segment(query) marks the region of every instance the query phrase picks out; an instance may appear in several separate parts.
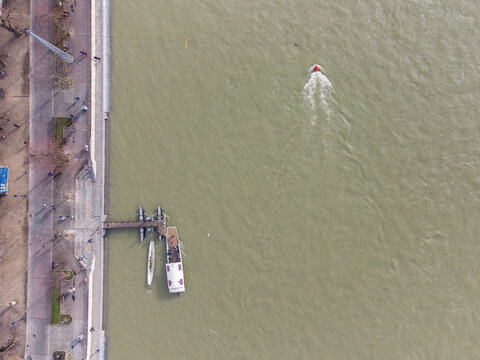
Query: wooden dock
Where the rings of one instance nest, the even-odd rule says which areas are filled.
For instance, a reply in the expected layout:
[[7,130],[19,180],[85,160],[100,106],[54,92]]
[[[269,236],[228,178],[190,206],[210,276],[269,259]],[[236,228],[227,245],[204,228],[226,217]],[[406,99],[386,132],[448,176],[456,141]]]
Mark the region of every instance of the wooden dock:
[[166,236],[166,224],[165,220],[153,220],[151,221],[133,221],[117,222],[113,222],[107,221],[103,223],[103,229],[113,229],[136,228],[156,228],[159,236]]

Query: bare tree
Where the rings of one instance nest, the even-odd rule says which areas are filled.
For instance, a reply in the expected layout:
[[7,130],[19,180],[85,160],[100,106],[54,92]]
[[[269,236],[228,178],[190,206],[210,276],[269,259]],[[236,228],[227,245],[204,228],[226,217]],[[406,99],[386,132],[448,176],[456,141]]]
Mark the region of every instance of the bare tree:
[[32,160],[34,159],[38,161],[41,160],[48,162],[52,168],[55,174],[61,173],[65,167],[71,161],[71,155],[65,154],[63,148],[60,146],[57,148],[55,144],[51,144],[46,151],[37,151],[33,149],[31,150],[29,155]]
[[63,38],[70,38],[71,36],[71,31],[67,30],[63,25],[62,23],[62,19],[61,15],[60,17],[56,14],[49,14],[47,13],[46,15],[49,20],[53,22],[52,23],[64,32]]
[[19,339],[16,338],[16,334],[14,326],[13,328],[13,334],[11,338],[10,337],[6,339],[5,345],[0,346],[0,359],[3,359],[3,354],[16,344]]
[[11,8],[8,12],[6,16],[4,16],[0,17],[0,28],[3,28],[14,34],[18,37],[24,35],[24,31],[20,30],[18,26],[12,26],[10,17],[13,11],[15,11],[15,8]]

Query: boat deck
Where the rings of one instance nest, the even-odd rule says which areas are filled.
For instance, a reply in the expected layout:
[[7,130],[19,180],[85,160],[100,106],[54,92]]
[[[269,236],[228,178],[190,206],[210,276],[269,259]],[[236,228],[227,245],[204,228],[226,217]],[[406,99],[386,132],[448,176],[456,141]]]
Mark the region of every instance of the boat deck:
[[181,261],[179,243],[178,235],[177,231],[175,227],[168,227],[166,236],[167,242],[167,262],[170,263],[174,263],[179,262]]

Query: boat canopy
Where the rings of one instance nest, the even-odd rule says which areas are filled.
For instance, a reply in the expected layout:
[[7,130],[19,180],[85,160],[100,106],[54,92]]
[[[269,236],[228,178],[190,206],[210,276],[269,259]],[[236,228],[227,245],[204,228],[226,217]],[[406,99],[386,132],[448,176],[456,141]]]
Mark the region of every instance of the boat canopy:
[[174,293],[181,292],[185,291],[184,278],[183,271],[183,267],[181,261],[176,263],[167,263],[166,266],[167,281],[169,290],[170,293]]

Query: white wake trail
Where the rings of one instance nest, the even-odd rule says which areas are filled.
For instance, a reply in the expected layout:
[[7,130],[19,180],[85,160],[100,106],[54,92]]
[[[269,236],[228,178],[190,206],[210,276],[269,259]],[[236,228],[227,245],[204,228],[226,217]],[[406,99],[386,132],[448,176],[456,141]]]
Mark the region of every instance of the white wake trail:
[[313,113],[312,125],[316,125],[317,115],[316,108],[320,106],[330,120],[332,113],[332,107],[335,103],[333,96],[333,88],[329,78],[320,71],[313,71],[303,89],[302,93],[305,103],[309,106]]

